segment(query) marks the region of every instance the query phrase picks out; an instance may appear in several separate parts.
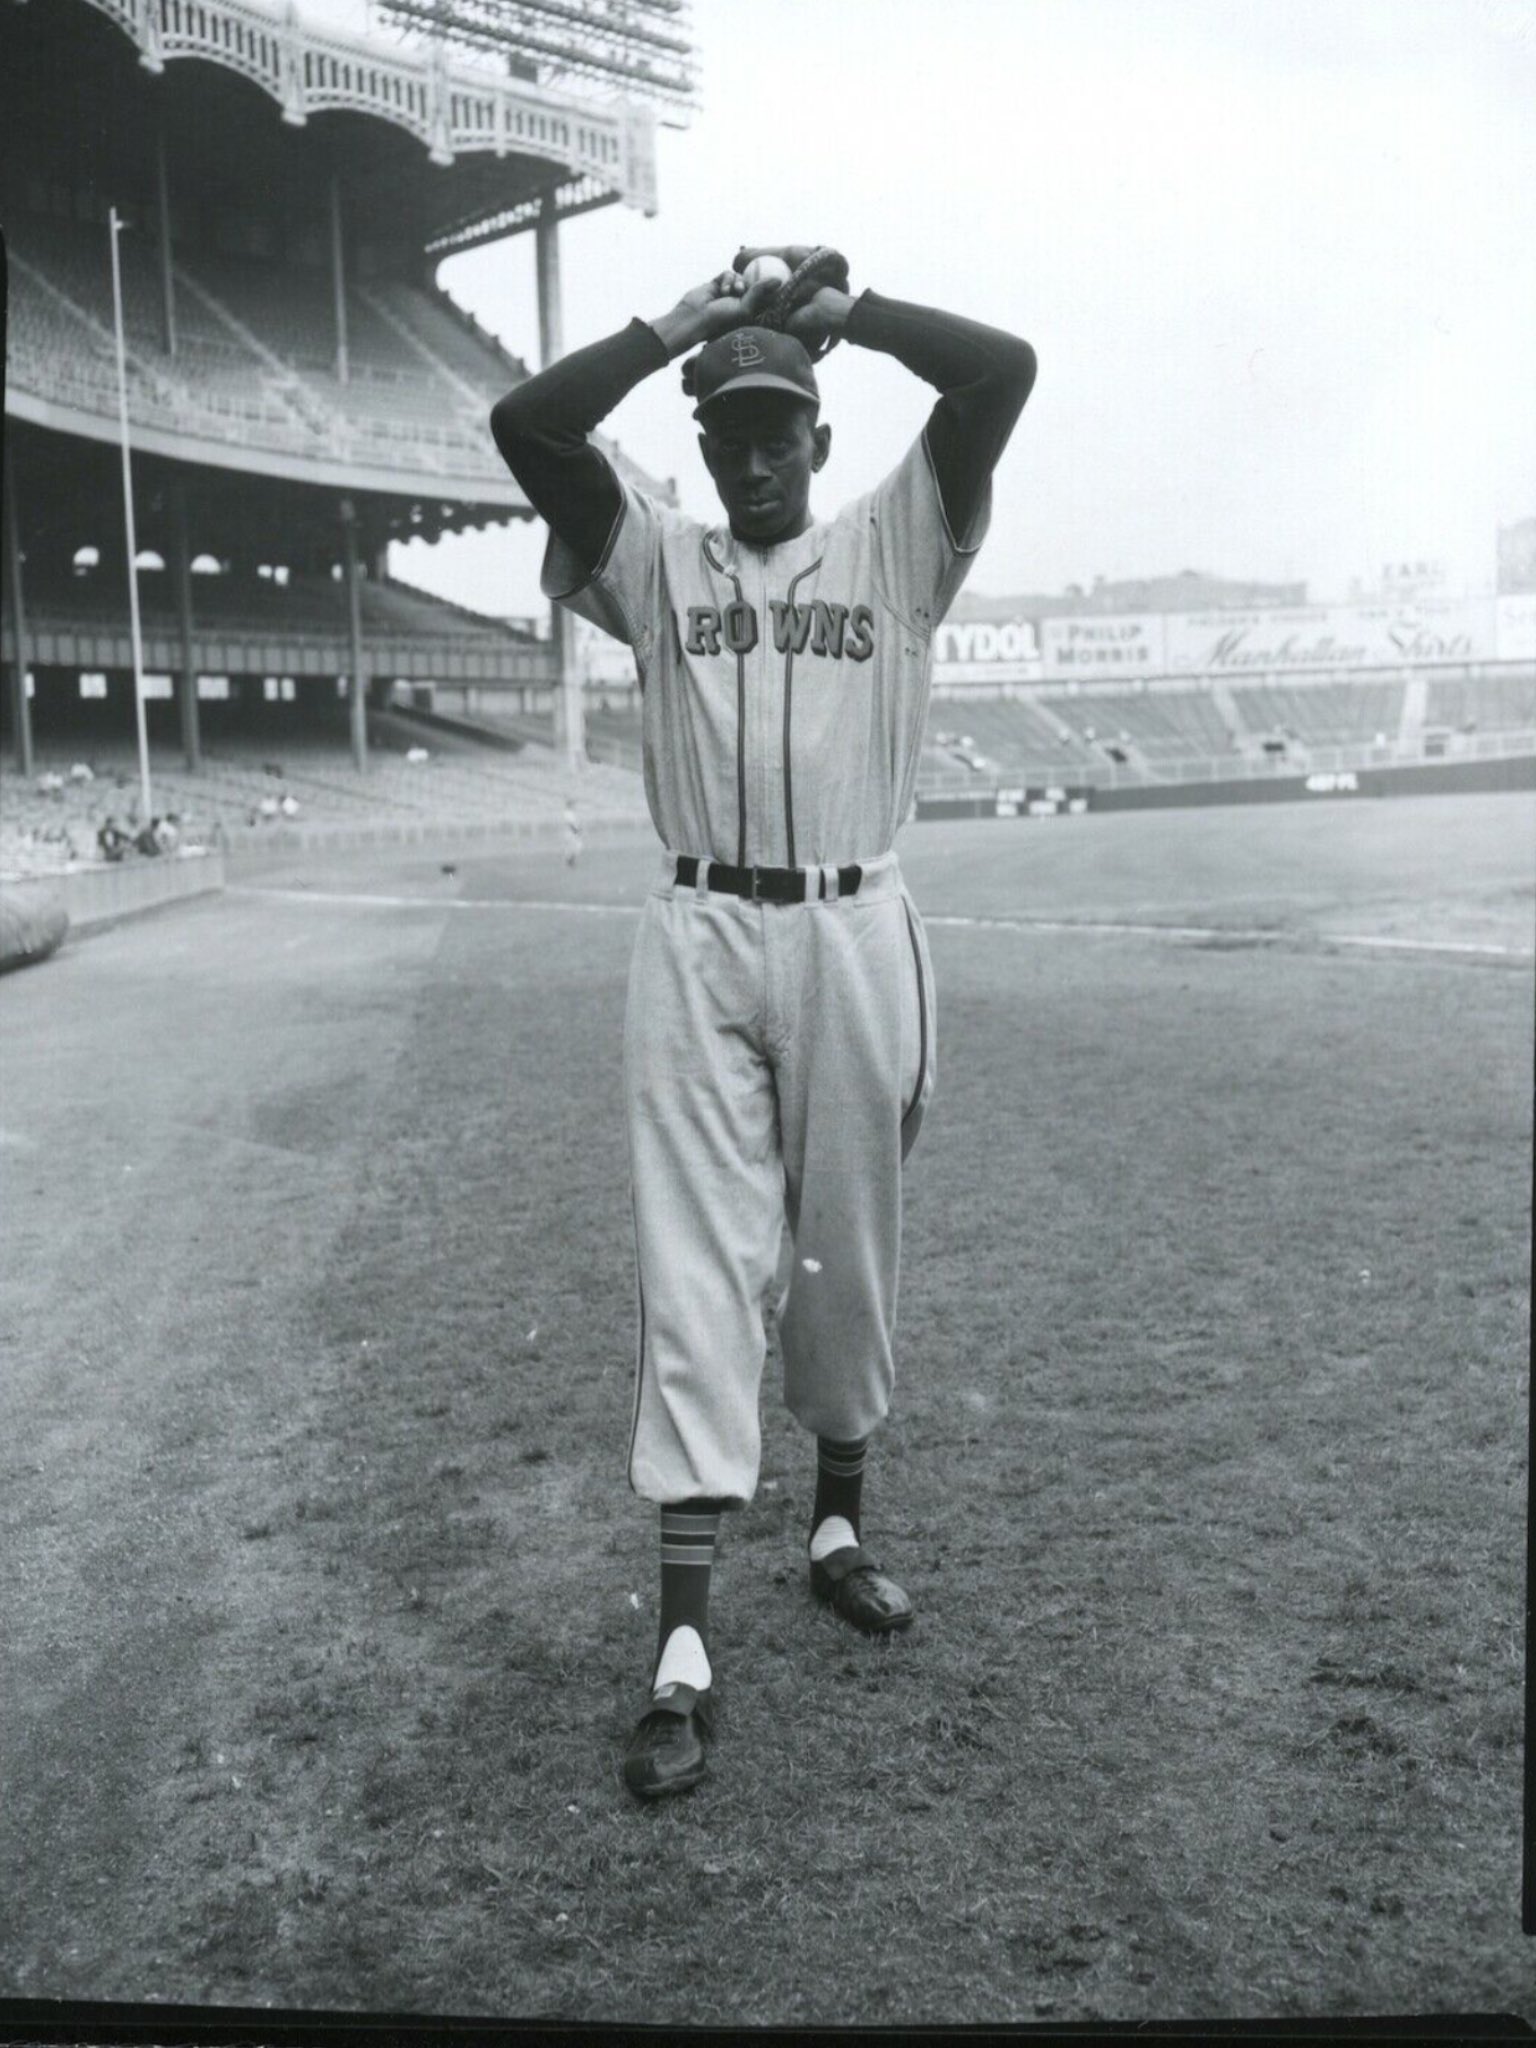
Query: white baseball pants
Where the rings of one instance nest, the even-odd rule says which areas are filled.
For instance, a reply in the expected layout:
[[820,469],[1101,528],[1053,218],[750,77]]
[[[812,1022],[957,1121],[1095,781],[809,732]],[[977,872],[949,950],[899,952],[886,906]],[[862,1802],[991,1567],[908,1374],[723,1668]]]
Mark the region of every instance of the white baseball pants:
[[926,938],[892,852],[866,865],[858,894],[841,900],[771,905],[719,894],[675,883],[675,855],[645,901],[631,966],[626,1017],[625,1086],[637,1251],[640,1330],[628,1480],[640,1497],[664,1504],[705,1496],[745,1503],[755,1494],[760,1456],[759,1390],[766,1349],[763,1314],[786,1226],[793,1245],[793,1274],[779,1310],[786,1405],[806,1430],[845,1441],[865,1437],[885,1418],[891,1397],[901,1222],[901,1172],[936,1081],[934,986]]

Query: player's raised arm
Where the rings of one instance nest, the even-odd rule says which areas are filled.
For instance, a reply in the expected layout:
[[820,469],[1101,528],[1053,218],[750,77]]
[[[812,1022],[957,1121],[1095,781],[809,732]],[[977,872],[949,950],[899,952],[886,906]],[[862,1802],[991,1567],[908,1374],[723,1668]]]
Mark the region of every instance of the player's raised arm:
[[601,563],[622,506],[622,488],[608,460],[589,438],[598,425],[641,380],[683,352],[748,320],[773,288],[750,290],[735,271],[726,271],[683,295],[674,307],[650,322],[636,317],[621,331],[570,354],[507,393],[492,409],[489,423],[499,451],[535,509],[590,573]]
[[851,344],[889,354],[942,393],[923,430],[948,526],[958,541],[967,533],[992,473],[1034,384],[1038,363],[1030,343],[1005,331],[943,311],[901,301],[865,289],[856,299],[828,284],[786,321],[786,330],[812,347],[820,336],[841,336]]

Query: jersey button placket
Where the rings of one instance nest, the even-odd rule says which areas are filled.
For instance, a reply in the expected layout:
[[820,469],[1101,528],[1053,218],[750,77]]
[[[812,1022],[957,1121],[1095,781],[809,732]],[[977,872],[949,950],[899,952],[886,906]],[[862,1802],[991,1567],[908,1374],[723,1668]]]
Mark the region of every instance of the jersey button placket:
[[757,755],[755,784],[758,798],[751,824],[752,862],[761,865],[775,865],[771,838],[773,753],[770,743],[771,722],[770,705],[772,663],[769,658],[772,642],[771,617],[768,602],[768,573],[766,556],[753,556],[755,576],[754,599],[759,623],[752,675],[753,733]]

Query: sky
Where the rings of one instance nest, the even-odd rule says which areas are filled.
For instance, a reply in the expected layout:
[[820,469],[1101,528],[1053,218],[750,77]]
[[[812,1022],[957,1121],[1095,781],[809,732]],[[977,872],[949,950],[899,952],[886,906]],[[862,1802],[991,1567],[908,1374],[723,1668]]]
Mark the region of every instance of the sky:
[[[748,242],[833,242],[850,258],[854,286],[963,313],[1028,337],[1040,358],[1039,382],[996,476],[992,530],[970,579],[973,590],[1008,594],[1183,570],[1306,583],[1324,601],[1375,583],[1388,561],[1439,558],[1451,593],[1492,588],[1496,526],[1536,510],[1536,0],[926,0],[693,0],[701,105],[684,130],[660,130],[656,218],[614,205],[561,228],[565,343],[569,349],[666,308]],[[820,370],[834,450],[813,505],[828,514],[891,467],[920,427],[933,393],[892,361],[844,344]],[[485,611],[534,611],[542,529],[533,526],[395,550],[396,572]],[[703,515],[716,509],[674,368],[638,387],[607,423],[629,453]],[[448,260],[438,282],[531,363],[538,353],[531,235]],[[307,15],[360,21],[360,0],[307,0]]]

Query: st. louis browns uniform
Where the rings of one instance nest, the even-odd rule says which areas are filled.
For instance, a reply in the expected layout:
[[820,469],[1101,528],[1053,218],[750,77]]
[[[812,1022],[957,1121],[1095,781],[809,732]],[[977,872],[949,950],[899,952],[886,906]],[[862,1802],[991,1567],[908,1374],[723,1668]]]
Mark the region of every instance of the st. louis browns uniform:
[[[1030,346],[995,329],[876,295],[825,291],[781,333],[750,323],[760,295],[726,272],[653,323],[639,320],[517,387],[492,414],[498,446],[550,530],[544,590],[630,646],[643,689],[644,787],[663,849],[643,909],[631,966],[623,1059],[640,1300],[638,1360],[628,1464],[631,1487],[661,1507],[662,1613],[652,1699],[626,1755],[625,1780],[643,1797],[685,1788],[702,1774],[711,1703],[706,1600],[719,1510],[751,1500],[757,1483],[764,1302],[787,1226],[794,1262],[779,1314],[786,1405],[819,1444],[810,1570],[815,1591],[856,1626],[879,1635],[907,1625],[912,1605],[857,1542],[864,1448],[891,1401],[903,1167],[936,1080],[936,1007],[926,938],[892,846],[912,799],[929,700],[932,639],[987,530],[991,472],[1034,380]],[[885,480],[825,522],[811,518],[805,492],[828,452],[808,340],[829,334],[893,356],[941,392],[923,431]],[[703,451],[729,517],[709,525],[658,503],[619,478],[588,436],[635,383],[703,341],[688,370]]]

